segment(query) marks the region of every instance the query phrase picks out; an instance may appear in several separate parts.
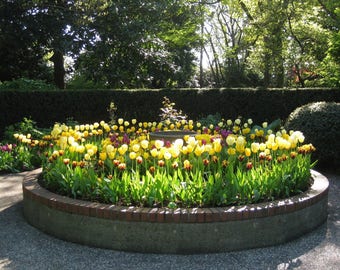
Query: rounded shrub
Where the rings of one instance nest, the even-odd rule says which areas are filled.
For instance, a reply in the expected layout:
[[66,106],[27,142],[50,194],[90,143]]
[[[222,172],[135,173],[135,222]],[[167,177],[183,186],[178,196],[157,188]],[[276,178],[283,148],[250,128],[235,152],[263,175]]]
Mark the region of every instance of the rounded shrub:
[[340,103],[330,102],[316,102],[307,104],[296,109],[290,114],[286,122],[285,127],[288,130],[299,130],[303,133],[307,141],[312,143],[316,147],[316,151],[313,155],[313,159],[317,159],[319,167],[338,169],[340,164]]

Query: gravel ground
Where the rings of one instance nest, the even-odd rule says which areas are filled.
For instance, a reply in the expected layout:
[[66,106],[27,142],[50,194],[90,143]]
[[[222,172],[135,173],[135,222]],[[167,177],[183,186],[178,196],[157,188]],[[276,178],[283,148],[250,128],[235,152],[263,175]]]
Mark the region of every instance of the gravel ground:
[[328,221],[312,232],[291,242],[278,246],[234,252],[213,254],[187,255],[165,255],[132,253],[93,248],[63,241],[47,235],[27,224],[23,216],[21,183],[25,173],[0,175],[0,269],[20,269],[29,270],[37,269],[41,270],[46,269],[144,269],[196,269],[238,269],[303,269],[340,270],[340,176],[329,173],[324,173],[328,178],[330,182]]

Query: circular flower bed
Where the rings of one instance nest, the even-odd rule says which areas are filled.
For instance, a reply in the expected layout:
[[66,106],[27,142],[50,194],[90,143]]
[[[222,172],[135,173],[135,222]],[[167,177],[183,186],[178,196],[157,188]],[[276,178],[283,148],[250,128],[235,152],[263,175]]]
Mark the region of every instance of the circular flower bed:
[[[251,120],[223,120],[216,125],[203,126],[198,122],[183,120],[174,122],[168,121],[158,123],[154,122],[139,122],[135,119],[129,121],[119,118],[116,124],[111,125],[103,121],[92,124],[69,126],[62,124],[56,124],[51,132],[39,145],[46,145],[44,152],[46,158],[43,164],[43,171],[40,184],[53,192],[79,199],[112,204],[119,206],[152,207],[166,207],[170,209],[199,207],[218,207],[234,205],[241,205],[272,201],[276,199],[287,198],[305,191],[311,186],[311,153],[315,148],[310,144],[304,144],[304,135],[298,131],[287,131],[281,128],[274,129],[271,125],[264,123],[260,126],[254,126]],[[153,139],[149,137],[150,132],[165,131],[169,130],[194,131],[197,135],[193,136],[187,135],[174,141]]]
[[281,244],[298,237],[316,228],[323,223],[327,218],[328,181],[326,177],[312,170],[313,185],[305,192],[286,199],[250,205],[206,208],[181,208],[171,209],[164,207],[154,208],[127,206],[118,206],[74,199],[50,192],[40,186],[37,179],[41,172],[41,168],[27,174],[23,182],[23,208],[25,217],[30,224],[49,234],[68,241],[104,248],[135,252],[189,254],[196,253],[223,252]]

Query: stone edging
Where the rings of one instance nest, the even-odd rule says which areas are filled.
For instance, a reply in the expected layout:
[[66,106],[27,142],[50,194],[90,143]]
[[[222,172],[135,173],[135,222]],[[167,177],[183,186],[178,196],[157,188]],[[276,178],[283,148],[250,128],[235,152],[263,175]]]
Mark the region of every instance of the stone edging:
[[27,174],[23,181],[24,214],[29,223],[46,232],[66,240],[94,246],[130,251],[165,253],[188,253],[215,252],[235,250],[265,246],[282,243],[295,238],[317,227],[327,219],[327,205],[329,184],[327,178],[315,171],[311,171],[314,183],[310,189],[306,192],[288,199],[244,206],[238,206],[215,208],[200,208],[180,209],[123,207],[77,200],[55,194],[45,189],[39,185],[37,179],[42,169],[37,169]]

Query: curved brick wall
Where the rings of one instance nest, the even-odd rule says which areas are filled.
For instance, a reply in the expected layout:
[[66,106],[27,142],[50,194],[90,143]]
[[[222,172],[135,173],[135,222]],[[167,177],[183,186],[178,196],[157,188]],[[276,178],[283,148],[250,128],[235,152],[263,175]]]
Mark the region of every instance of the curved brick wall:
[[129,251],[165,253],[189,253],[218,252],[266,246],[286,242],[314,229],[327,219],[328,179],[316,171],[312,171],[314,183],[310,190],[302,194],[288,199],[252,205],[215,208],[201,208],[181,209],[124,207],[76,200],[49,192],[38,184],[37,177],[41,173],[40,169],[28,173],[23,182],[24,214],[29,223],[45,232],[65,240],[93,246]]

